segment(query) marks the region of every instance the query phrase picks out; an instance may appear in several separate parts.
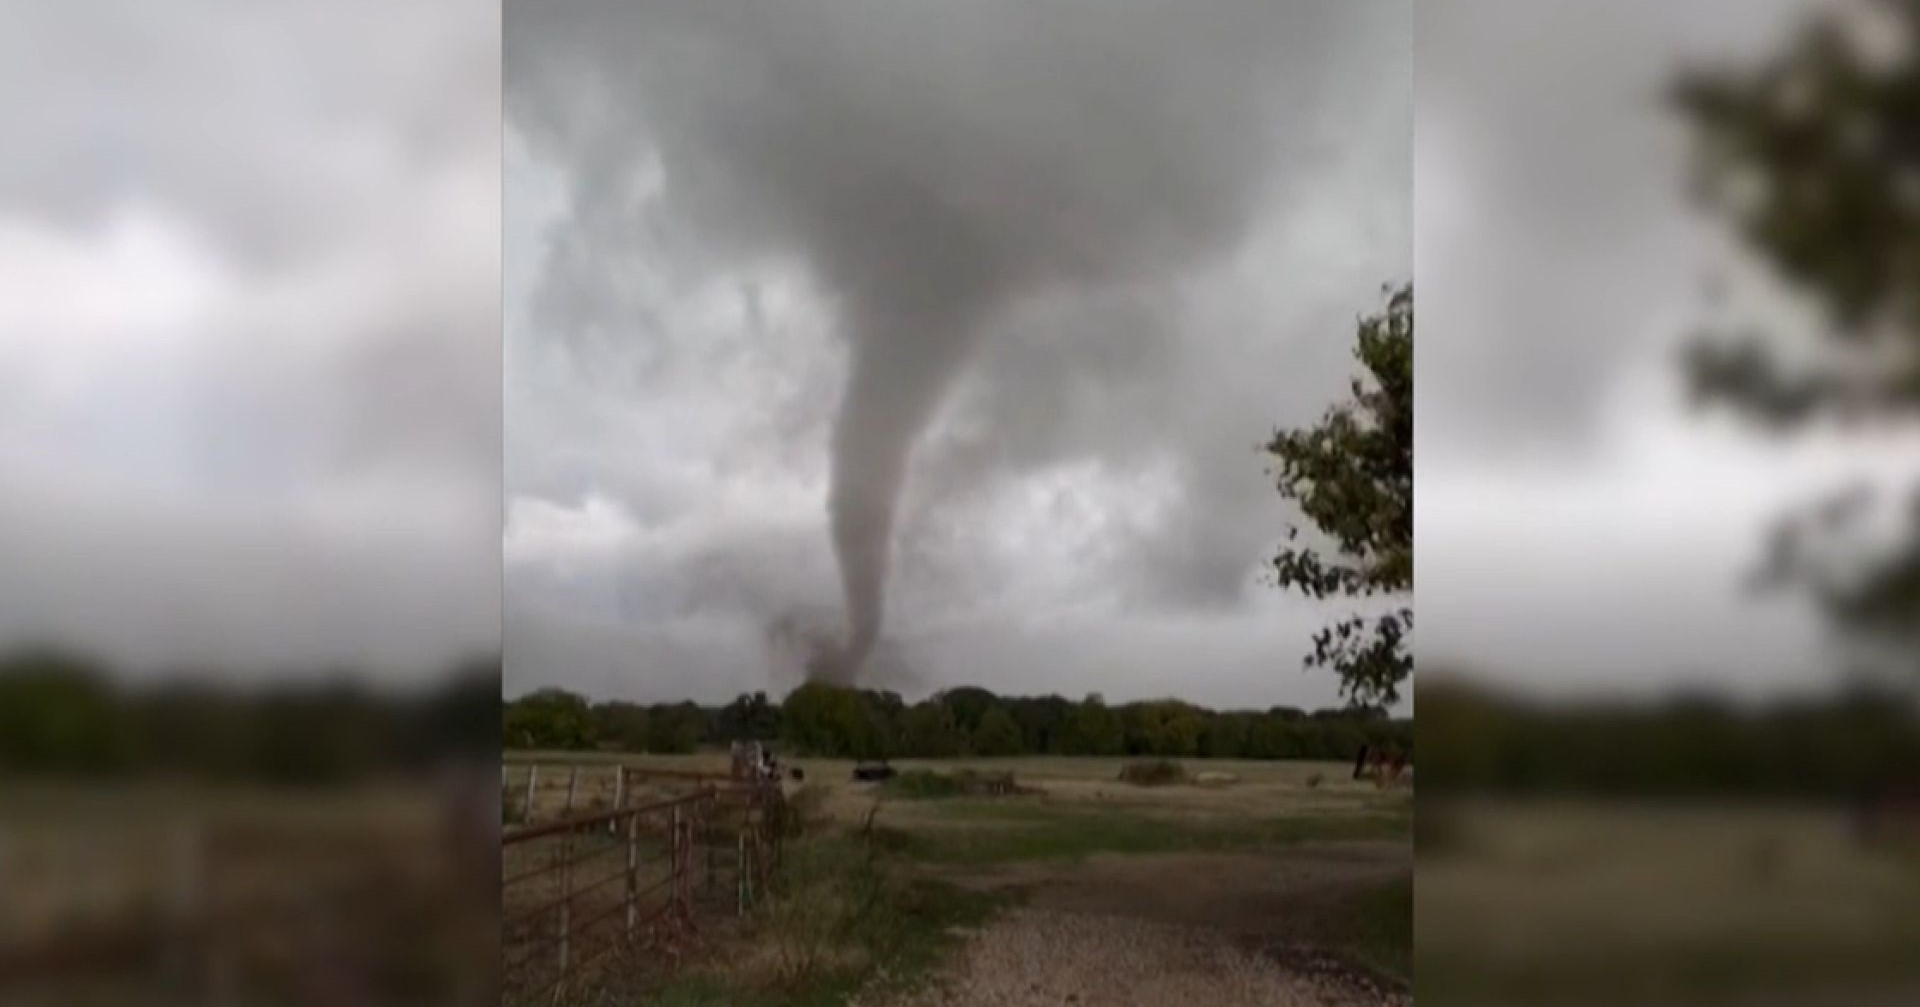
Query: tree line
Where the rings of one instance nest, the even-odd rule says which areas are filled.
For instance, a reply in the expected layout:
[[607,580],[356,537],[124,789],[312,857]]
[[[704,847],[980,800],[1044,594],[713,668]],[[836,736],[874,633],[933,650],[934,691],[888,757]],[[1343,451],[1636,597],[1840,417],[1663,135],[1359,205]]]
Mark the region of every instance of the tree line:
[[1711,696],[1682,697],[1663,702],[1627,702],[1547,705],[1520,701],[1489,690],[1452,682],[1429,682],[1419,692],[1423,712],[1421,786],[1426,794],[1577,795],[1611,797],[1850,798],[1869,788],[1920,778],[1920,724],[1911,701],[1866,690],[1742,706]]
[[809,683],[776,702],[764,692],[742,694],[723,706],[704,706],[691,702],[644,704],[598,701],[558,688],[542,689],[509,702],[503,710],[503,744],[510,749],[580,750],[685,753],[739,739],[768,741],[801,755],[860,759],[982,756],[1061,755],[1349,760],[1367,743],[1412,751],[1412,720],[1392,718],[1376,707],[1310,711],[1292,708],[1216,711],[1174,699],[1109,705],[1097,693],[1077,701],[1056,695],[1033,697],[1001,696],[979,687],[954,688],[912,704],[896,693]]
[[388,773],[422,770],[447,757],[489,757],[495,744],[493,720],[499,706],[499,660],[478,658],[448,670],[428,687],[386,690],[349,674],[247,684],[183,672],[136,684],[112,673],[104,663],[51,648],[25,648],[0,654],[0,771],[116,778],[143,775],[282,784],[336,784]]

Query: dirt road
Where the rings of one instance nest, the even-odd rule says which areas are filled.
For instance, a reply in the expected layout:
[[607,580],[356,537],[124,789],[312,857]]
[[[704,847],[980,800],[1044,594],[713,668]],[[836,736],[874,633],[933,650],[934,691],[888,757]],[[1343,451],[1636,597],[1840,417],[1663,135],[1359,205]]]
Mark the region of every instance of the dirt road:
[[1029,890],[1026,907],[1003,915],[969,937],[963,953],[922,992],[889,1001],[861,1001],[859,1007],[1162,1007],[1169,1004],[1229,1007],[1359,1007],[1411,1004],[1411,996],[1390,988],[1316,948],[1317,932],[1343,895],[1412,870],[1407,844],[1310,844],[1281,857],[1202,855],[1099,858],[1080,865],[1002,871],[963,880],[980,887],[1018,886]]

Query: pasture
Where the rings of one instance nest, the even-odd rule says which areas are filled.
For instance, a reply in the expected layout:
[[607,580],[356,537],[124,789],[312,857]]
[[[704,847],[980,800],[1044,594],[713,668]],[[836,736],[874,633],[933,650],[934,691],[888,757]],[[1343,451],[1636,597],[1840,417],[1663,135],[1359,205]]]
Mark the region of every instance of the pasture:
[[1417,925],[1421,1003],[1435,1005],[1801,1003],[1870,1005],[1920,1003],[1920,863],[1895,851],[1863,850],[1853,839],[1845,813],[1821,807],[1563,802],[1477,803],[1423,809]]
[[[867,1007],[1001,1003],[1143,1003],[1403,1002],[1411,963],[1412,793],[1351,780],[1351,764],[1184,760],[1187,781],[1149,786],[1120,782],[1124,758],[1033,758],[894,761],[901,773],[1010,773],[1025,793],[1003,796],[931,796],[905,779],[873,784],[853,782],[851,761],[799,759],[806,782],[784,784],[801,829],[787,844],[775,899],[746,919],[702,923],[700,945],[665,984],[648,986],[649,1003],[738,1005],[858,1004]],[[617,764],[674,772],[725,772],[725,755],[657,756],[511,752],[503,769],[503,803],[524,805],[528,766],[538,764],[534,820],[557,816],[571,794],[575,811],[612,806]],[[638,993],[612,974],[596,989],[574,991],[590,1003]]]
[[413,781],[309,792],[280,787],[172,782],[100,784],[15,778],[0,791],[0,1003],[278,1001],[345,989],[358,996],[385,990],[400,975],[416,995],[471,992],[486,981],[470,964],[498,942],[493,926],[480,933],[486,901],[473,892],[470,848],[449,848],[439,792]]

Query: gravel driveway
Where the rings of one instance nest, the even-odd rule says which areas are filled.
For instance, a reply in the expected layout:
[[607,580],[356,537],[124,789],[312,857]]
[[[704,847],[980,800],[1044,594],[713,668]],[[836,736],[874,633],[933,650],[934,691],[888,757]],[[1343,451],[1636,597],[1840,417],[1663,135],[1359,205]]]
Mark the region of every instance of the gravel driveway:
[[855,1001],[855,1007],[1052,1007],[1069,1004],[1087,1007],[1359,1007],[1412,1004],[1410,996],[1371,989],[1349,977],[1285,967],[1272,958],[1249,951],[1222,932],[1131,918],[1026,909],[1010,911],[970,936],[965,950],[925,990],[904,998]]

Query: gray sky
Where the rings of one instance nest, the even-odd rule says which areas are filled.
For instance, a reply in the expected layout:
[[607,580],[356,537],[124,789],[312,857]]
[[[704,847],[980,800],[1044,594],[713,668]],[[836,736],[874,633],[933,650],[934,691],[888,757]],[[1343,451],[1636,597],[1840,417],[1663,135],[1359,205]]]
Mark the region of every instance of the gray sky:
[[1355,319],[1411,269],[1411,6],[1373,0],[1342,5],[1007,3],[870,5],[515,4],[508,13],[505,217],[507,693],[553,683],[612,698],[710,698],[797,681],[799,652],[773,629],[838,630],[844,605],[827,512],[832,434],[851,358],[874,353],[893,387],[924,379],[934,407],[901,492],[883,632],[866,680],[915,694],[967,682],[1009,692],[1186,697],[1213,705],[1331,704],[1334,682],[1298,670],[1312,630],[1344,610],[1285,597],[1254,578],[1288,518],[1255,447],[1276,425],[1309,422],[1346,386]]
[[1812,5],[1804,0],[1721,0],[1676,5],[1646,0],[1435,0],[1418,5],[1416,261],[1423,329],[1417,357],[1417,591],[1423,668],[1453,662],[1498,680],[1559,693],[1703,683],[1750,691],[1824,683],[1831,667],[1818,625],[1796,601],[1763,604],[1740,592],[1740,581],[1757,563],[1768,519],[1863,474],[1914,473],[1914,442],[1773,444],[1680,408],[1673,353],[1687,327],[1702,320],[1701,280],[1710,270],[1730,278],[1732,311],[1780,322],[1796,308],[1682,204],[1684,135],[1657,102],[1680,60],[1752,54]]
[[299,2],[41,3],[0,2],[0,112],[8,150],[0,164],[0,500],[0,644],[48,640],[81,647],[137,670],[197,661],[258,674],[347,662],[390,677],[440,672],[449,660],[497,645],[499,610],[499,11],[485,0]]

